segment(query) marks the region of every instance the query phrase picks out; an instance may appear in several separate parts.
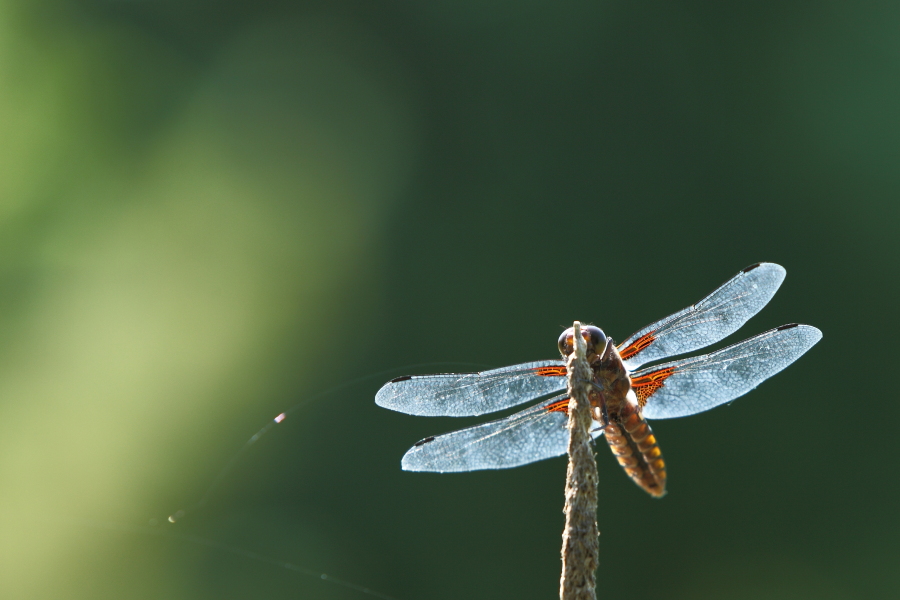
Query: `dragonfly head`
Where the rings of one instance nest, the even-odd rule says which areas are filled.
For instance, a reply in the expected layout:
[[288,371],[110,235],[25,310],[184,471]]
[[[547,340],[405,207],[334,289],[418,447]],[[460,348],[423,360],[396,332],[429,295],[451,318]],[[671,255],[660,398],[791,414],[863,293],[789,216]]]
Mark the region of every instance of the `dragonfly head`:
[[[581,333],[587,344],[587,354],[590,360],[591,355],[596,355],[604,351],[607,341],[607,337],[600,328],[590,325],[581,327]],[[571,355],[574,350],[573,342],[574,330],[570,327],[563,332],[558,341],[558,346],[561,353],[565,358]]]

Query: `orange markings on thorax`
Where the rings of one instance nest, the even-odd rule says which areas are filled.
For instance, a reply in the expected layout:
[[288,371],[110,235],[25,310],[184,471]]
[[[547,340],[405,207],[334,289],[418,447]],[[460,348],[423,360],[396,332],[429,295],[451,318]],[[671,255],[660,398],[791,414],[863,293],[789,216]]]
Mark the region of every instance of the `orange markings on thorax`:
[[637,398],[639,406],[643,408],[652,394],[663,387],[665,380],[675,372],[675,367],[669,367],[660,369],[632,379],[631,384]]
[[546,377],[567,376],[567,370],[565,366],[546,366],[544,367],[538,367],[534,369],[536,375]]
[[621,357],[624,361],[632,357],[652,344],[655,340],[654,332],[649,332],[636,340],[627,347],[618,349]]
[[569,397],[561,400],[554,402],[547,406],[546,409],[549,412],[562,412],[568,415],[568,409],[570,401]]

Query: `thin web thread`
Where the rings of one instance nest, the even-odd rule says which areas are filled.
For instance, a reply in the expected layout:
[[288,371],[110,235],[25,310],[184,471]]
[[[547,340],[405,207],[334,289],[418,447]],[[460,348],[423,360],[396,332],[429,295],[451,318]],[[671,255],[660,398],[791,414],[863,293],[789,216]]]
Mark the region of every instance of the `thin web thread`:
[[322,398],[362,382],[406,370],[416,369],[422,367],[442,365],[460,365],[480,367],[485,366],[473,363],[433,362],[431,363],[423,363],[390,369],[362,376],[342,383],[308,397],[280,413],[246,441],[243,445],[226,463],[216,476],[198,501],[186,509],[180,509],[168,516],[167,520],[171,523],[175,523],[204,506],[208,502],[215,491],[229,474],[237,463],[249,450],[253,446],[276,425],[281,423],[291,414],[303,407]]
[[110,522],[91,523],[90,527],[121,532],[175,539],[218,550],[306,575],[367,595],[384,600],[399,600],[394,597],[346,580],[251,551],[212,540],[195,535],[172,532],[149,527],[140,527]]

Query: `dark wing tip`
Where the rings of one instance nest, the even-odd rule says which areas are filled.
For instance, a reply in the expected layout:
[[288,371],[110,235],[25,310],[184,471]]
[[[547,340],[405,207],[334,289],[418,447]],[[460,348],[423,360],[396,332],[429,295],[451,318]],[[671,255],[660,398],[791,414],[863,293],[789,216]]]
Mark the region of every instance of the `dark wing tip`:
[[763,264],[761,263],[755,263],[743,269],[742,270],[743,274],[751,271],[761,266]]
[[781,266],[776,263],[766,262],[759,262],[751,265],[741,270],[741,273],[748,273],[758,268],[762,267],[768,269],[774,269],[778,271],[784,272],[786,270]]
[[405,381],[412,379],[412,376],[401,376],[393,379],[388,382],[389,383],[395,383]]
[[804,341],[803,345],[805,346],[803,353],[821,340],[823,336],[822,332],[816,327],[804,324],[792,323],[777,327],[774,331],[778,332],[786,330],[796,330],[792,335],[800,336]]
[[435,440],[435,436],[430,436],[414,444],[414,447],[418,447]]

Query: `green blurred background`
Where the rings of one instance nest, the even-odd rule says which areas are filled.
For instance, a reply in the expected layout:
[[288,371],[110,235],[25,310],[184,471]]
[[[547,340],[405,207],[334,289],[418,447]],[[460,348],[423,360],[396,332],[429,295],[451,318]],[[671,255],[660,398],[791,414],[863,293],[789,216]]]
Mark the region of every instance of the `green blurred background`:
[[[900,6],[896,2],[390,3],[176,0],[2,1],[0,17],[0,594],[4,598],[365,598],[353,590],[202,543],[206,540],[328,573],[400,599],[551,598],[557,596],[565,458],[507,471],[452,475],[402,473],[399,457],[420,438],[482,421],[411,417],[376,408],[372,397],[385,379],[407,373],[478,369],[556,356],[556,336],[575,319],[597,323],[616,339],[695,301],[750,263],[781,262],[790,273],[775,301],[729,342],[793,320],[820,326],[825,339],[798,363],[731,407],[654,425],[669,464],[669,495],[654,501],[630,482],[600,444],[600,598],[780,599],[895,598],[900,592],[896,462],[897,394],[890,391],[896,360],[900,170]],[[165,516],[194,504],[241,445],[277,413],[303,403],[238,461],[203,507],[171,526]]]

